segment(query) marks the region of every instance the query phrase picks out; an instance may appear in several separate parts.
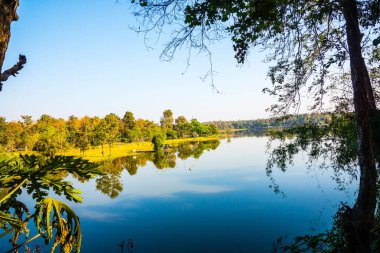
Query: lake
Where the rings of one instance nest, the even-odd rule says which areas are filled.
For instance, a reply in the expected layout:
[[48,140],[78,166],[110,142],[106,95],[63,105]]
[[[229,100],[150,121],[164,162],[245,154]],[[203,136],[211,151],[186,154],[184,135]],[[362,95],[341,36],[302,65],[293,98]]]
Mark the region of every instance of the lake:
[[298,155],[293,166],[284,173],[275,169],[272,175],[282,192],[276,195],[270,186],[271,182],[265,170],[268,155],[266,151],[267,137],[243,137],[205,143],[192,143],[158,154],[152,153],[138,154],[134,157],[121,158],[104,164],[104,169],[108,174],[84,183],[71,177],[75,187],[82,191],[84,199],[83,204],[71,204],[81,221],[83,240],[82,252],[121,252],[120,244],[125,241],[124,252],[127,252],[127,241],[132,239],[135,253],[206,252],[270,252],[276,239],[283,237],[290,243],[294,236],[320,232],[330,227],[334,215],[340,202],[352,203],[355,191],[351,189],[344,191],[336,190],[337,184],[332,178],[331,172],[314,167],[305,169],[306,154]]

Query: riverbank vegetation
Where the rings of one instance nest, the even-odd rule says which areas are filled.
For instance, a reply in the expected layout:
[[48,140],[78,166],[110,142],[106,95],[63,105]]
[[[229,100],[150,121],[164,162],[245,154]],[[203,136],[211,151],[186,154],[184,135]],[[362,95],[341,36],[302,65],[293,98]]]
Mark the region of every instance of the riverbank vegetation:
[[58,154],[65,155],[85,156],[90,158],[90,160],[102,160],[101,157],[118,157],[126,155],[131,152],[140,151],[153,151],[153,146],[151,143],[153,137],[159,135],[164,136],[167,144],[176,143],[172,141],[177,139],[190,140],[196,140],[200,141],[214,136],[213,139],[220,134],[218,128],[213,124],[205,124],[201,123],[196,119],[187,120],[184,116],[180,116],[175,119],[171,110],[165,110],[159,124],[149,120],[143,119],[135,119],[133,112],[126,112],[122,118],[113,113],[108,114],[103,118],[86,116],[79,118],[75,116],[71,116],[66,120],[59,118],[58,119],[48,115],[42,115],[38,120],[33,121],[31,116],[21,116],[22,121],[17,121],[7,122],[5,118],[0,117],[0,150],[5,153],[14,152],[37,152],[41,154],[50,156]]
[[311,124],[324,125],[331,121],[333,114],[331,113],[309,113],[311,114],[306,114],[286,115],[281,117],[277,117],[262,119],[243,120],[225,121],[216,121],[206,122],[209,124],[213,124],[222,132],[228,133],[238,131],[238,130],[243,131],[257,132],[259,133],[274,129],[286,129],[307,124]]

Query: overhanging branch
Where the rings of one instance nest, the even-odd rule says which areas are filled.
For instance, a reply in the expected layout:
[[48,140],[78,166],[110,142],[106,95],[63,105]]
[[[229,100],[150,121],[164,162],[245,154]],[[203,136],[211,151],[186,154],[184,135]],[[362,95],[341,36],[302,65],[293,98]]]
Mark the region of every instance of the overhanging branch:
[[3,82],[7,81],[10,76],[16,76],[20,70],[24,67],[24,65],[27,61],[26,56],[20,54],[19,56],[19,60],[14,66],[9,69],[4,71],[0,76],[0,92],[2,89],[2,82]]

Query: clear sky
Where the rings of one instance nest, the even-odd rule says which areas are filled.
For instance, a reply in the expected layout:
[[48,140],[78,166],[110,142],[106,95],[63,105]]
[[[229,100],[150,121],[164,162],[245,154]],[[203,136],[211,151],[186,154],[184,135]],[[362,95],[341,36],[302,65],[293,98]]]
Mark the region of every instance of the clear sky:
[[4,70],[17,62],[19,52],[27,56],[28,63],[16,78],[11,77],[4,85],[0,97],[0,115],[10,120],[19,120],[21,115],[32,115],[35,120],[43,114],[66,118],[71,115],[84,116],[104,116],[112,111],[122,117],[125,111],[132,111],[136,117],[158,121],[165,109],[171,109],[175,116],[183,115],[189,118],[195,117],[202,121],[215,120],[232,120],[261,118],[270,116],[264,111],[275,100],[260,91],[265,87],[270,86],[270,81],[266,78],[267,66],[262,62],[263,54],[251,53],[248,64],[238,67],[234,58],[231,44],[228,40],[212,45],[214,69],[219,72],[215,79],[215,84],[222,94],[218,94],[211,89],[208,82],[202,82],[200,77],[208,71],[208,58],[204,55],[193,54],[188,70],[183,74],[186,67],[186,50],[178,53],[173,61],[169,62],[160,61],[159,56],[164,40],[157,44],[155,50],[149,50],[145,47],[143,38],[128,28],[136,23],[127,1],[117,4],[112,0],[68,0],[62,1],[42,0],[34,1],[20,0],[19,21],[13,23],[11,41],[7,52]]

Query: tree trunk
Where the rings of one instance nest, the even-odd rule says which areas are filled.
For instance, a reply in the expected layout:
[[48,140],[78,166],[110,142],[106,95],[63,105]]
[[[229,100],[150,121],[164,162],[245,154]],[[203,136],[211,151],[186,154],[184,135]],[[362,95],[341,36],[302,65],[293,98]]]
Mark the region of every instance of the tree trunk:
[[5,55],[7,49],[11,34],[10,30],[12,21],[16,21],[18,20],[18,16],[16,11],[19,4],[19,0],[0,0],[0,74],[2,73],[3,63],[4,63]]
[[26,57],[23,55],[19,55],[19,60],[14,66],[7,70],[3,71],[3,65],[11,34],[10,30],[12,21],[18,20],[17,9],[19,2],[18,0],[0,0],[0,92],[2,89],[2,82],[7,81],[10,76],[15,76],[23,67],[26,62]]
[[343,13],[346,23],[347,39],[350,58],[351,77],[352,81],[354,97],[354,104],[358,137],[360,176],[360,182],[358,196],[355,204],[350,215],[352,219],[349,221],[351,230],[348,234],[351,252],[358,252],[362,253],[371,252],[370,248],[371,240],[371,229],[373,228],[374,216],[376,205],[376,183],[377,175],[373,151],[372,137],[369,117],[372,110],[376,108],[373,98],[373,93],[367,69],[361,51],[361,41],[362,37],[359,26],[357,4],[356,0],[342,0]]

